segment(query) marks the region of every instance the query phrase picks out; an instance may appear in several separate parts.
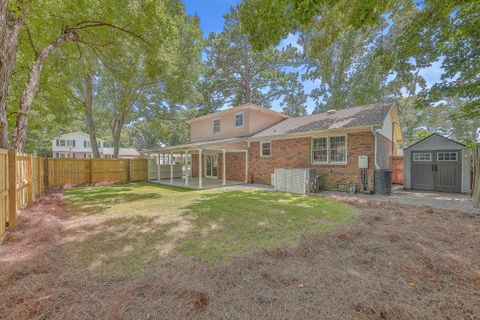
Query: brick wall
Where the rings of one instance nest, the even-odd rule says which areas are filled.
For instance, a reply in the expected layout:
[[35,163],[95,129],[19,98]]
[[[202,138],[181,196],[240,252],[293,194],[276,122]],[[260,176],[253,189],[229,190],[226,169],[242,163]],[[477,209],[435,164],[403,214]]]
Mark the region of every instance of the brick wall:
[[254,142],[250,144],[249,157],[249,174],[253,176],[253,182],[270,184],[271,180],[271,175],[275,168],[315,168],[318,174],[323,174],[326,178],[327,187],[333,189],[339,184],[356,183],[360,187],[360,171],[358,168],[358,155],[367,155],[369,158],[369,167],[368,171],[369,189],[373,189],[373,170],[374,166],[373,159],[374,153],[373,142],[374,144],[373,134],[369,131],[366,132],[347,134],[347,165],[315,165],[311,164],[311,139],[307,137],[278,140],[272,140],[272,153],[271,157],[260,157],[259,146],[259,142]]
[[[226,157],[226,176],[227,180],[244,181],[245,177],[245,153],[241,152],[237,153],[231,153],[227,152]],[[192,154],[192,177],[198,177],[198,154]],[[223,157],[221,153],[218,153],[218,178],[222,180],[223,172]],[[203,168],[202,173],[205,178],[206,168],[205,170],[206,161],[205,154],[203,154]]]

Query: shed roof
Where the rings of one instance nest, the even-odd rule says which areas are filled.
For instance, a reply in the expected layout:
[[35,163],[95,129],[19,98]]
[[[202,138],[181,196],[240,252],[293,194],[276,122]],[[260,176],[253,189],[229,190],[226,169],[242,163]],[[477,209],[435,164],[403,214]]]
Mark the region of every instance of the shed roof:
[[444,136],[437,133],[433,133],[428,136],[416,142],[404,149],[405,150],[409,149],[436,136],[446,140],[447,141],[457,144],[462,147],[466,147],[466,145],[454,140]]

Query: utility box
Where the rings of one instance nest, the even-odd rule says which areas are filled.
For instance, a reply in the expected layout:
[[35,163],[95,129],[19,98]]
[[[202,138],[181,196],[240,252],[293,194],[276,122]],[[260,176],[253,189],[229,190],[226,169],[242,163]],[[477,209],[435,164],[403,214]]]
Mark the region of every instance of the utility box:
[[358,164],[360,169],[368,169],[368,156],[359,156],[358,159]]

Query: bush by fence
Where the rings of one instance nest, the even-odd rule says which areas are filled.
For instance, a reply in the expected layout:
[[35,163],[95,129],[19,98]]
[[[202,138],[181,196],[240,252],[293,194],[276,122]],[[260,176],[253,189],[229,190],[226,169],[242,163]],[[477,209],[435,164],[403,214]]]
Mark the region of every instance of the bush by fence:
[[49,159],[0,149],[0,237],[5,233],[7,227],[14,228],[16,224],[16,217],[18,210],[25,208],[44,192],[46,186],[55,186],[89,184],[104,182],[137,181],[145,181],[148,177],[148,164],[146,159]]

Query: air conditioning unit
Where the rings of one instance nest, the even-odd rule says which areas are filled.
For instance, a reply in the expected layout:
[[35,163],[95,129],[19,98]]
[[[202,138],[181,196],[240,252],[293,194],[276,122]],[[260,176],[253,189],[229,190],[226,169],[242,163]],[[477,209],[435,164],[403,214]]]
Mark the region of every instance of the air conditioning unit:
[[316,190],[315,183],[316,185],[316,174],[315,169],[304,168],[294,168],[290,169],[282,168],[276,168],[274,172],[272,179],[273,185],[275,190],[295,193],[304,194],[307,192],[312,192]]

